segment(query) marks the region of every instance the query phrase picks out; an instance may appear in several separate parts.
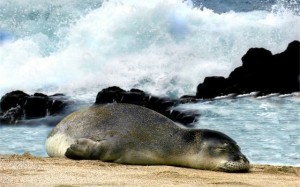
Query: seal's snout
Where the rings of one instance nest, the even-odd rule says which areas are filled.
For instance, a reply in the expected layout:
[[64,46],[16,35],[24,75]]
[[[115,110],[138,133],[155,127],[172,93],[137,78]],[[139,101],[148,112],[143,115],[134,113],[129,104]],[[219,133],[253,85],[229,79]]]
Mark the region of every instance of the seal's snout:
[[250,163],[248,159],[247,159],[245,155],[240,155],[240,161],[241,161],[248,164]]
[[220,169],[223,171],[228,172],[248,172],[250,168],[250,164],[245,162],[235,162],[230,161],[226,162]]
[[239,155],[235,155],[232,160],[237,162],[248,163],[249,163],[249,161],[246,157],[246,156],[242,154],[237,154]]
[[226,162],[219,168],[222,170],[226,172],[248,172],[250,168],[250,163],[246,156],[240,153],[241,154],[236,154],[229,159],[230,160]]

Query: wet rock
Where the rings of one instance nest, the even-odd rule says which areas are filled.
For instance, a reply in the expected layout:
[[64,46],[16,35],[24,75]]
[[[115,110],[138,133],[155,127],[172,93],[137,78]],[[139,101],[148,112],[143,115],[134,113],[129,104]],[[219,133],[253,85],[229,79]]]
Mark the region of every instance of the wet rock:
[[105,89],[104,89],[98,93],[96,99],[95,104],[110,103],[114,102],[123,103],[127,103],[139,105],[141,106],[146,104],[147,97],[148,95],[144,92],[140,90],[136,89],[131,89],[130,91],[126,91],[118,87],[114,86],[113,87],[109,87]]
[[16,123],[19,119],[27,119],[40,118],[44,117],[48,115],[54,115],[60,113],[68,103],[63,99],[64,95],[58,94],[52,96],[48,96],[44,94],[40,93],[35,93],[34,95],[30,95],[21,91],[14,91],[4,95],[1,99],[0,104],[0,122],[8,124]]
[[27,98],[23,106],[24,114],[27,119],[44,117],[47,115],[48,101],[49,103],[48,97],[40,96],[32,96]]
[[288,45],[288,48],[282,53],[274,55],[272,59],[273,59],[274,64],[275,64],[273,73],[272,80],[270,83],[270,87],[271,89],[280,93],[285,94],[299,91],[300,89],[300,82],[299,84],[300,78],[300,42],[298,41],[294,41]]
[[173,119],[177,119],[175,120],[181,123],[187,125],[192,124],[196,122],[197,122],[200,116],[200,114],[198,112],[189,110],[190,111],[182,111],[178,110],[174,110],[170,112],[170,118]]
[[168,111],[172,109],[170,108],[177,106],[178,104],[179,103],[175,100],[170,99],[165,97],[161,97],[151,96],[148,101],[146,105],[144,106],[146,107],[153,110],[158,112],[162,114],[166,113]]
[[60,100],[53,99],[50,97],[51,98],[49,102],[48,100],[48,107],[47,107],[49,115],[54,115],[58,114],[68,105],[67,102]]
[[22,109],[19,105],[15,107],[13,107],[11,108],[2,114],[0,114],[0,123],[10,124],[14,124],[15,123],[20,119],[22,119],[23,115],[23,113]]
[[137,89],[131,89],[130,91],[126,91],[118,87],[114,86],[112,87],[106,88],[100,91],[97,95],[95,104],[112,103],[112,102],[133,104],[145,107],[155,111],[177,122],[187,125],[196,121],[197,115],[194,113],[190,113],[187,111],[182,112],[174,110],[174,106],[175,107],[182,102],[180,100],[172,99],[165,97],[161,97],[153,96],[141,90]]
[[180,97],[179,101],[181,104],[190,103],[194,103],[198,102],[198,100],[196,96],[188,95],[184,95]]
[[26,99],[29,95],[21,91],[17,90],[18,91],[13,91],[4,95],[1,99],[0,102],[0,110],[2,111],[6,111],[17,106],[18,105],[23,105]]
[[300,79],[300,41],[294,41],[290,43],[285,51],[281,53],[273,55],[270,51],[262,48],[255,48],[249,49],[247,53],[242,58],[242,66],[238,67],[232,71],[228,78],[218,77],[206,77],[203,83],[198,85],[197,90],[196,97],[200,99],[207,99],[230,94],[235,94],[235,95],[251,93],[252,92],[258,92],[260,96],[275,93],[285,94],[300,91],[299,81]]
[[204,98],[215,97],[222,94],[227,85],[227,80],[223,77],[219,77],[216,76],[212,77],[207,77],[205,78],[203,83],[198,85],[196,97],[199,98]]
[[97,104],[106,103],[111,103],[115,101],[120,101],[122,97],[121,94],[126,92],[126,91],[116,86],[112,86],[114,87],[109,87],[105,89],[104,89],[97,94],[95,103]]

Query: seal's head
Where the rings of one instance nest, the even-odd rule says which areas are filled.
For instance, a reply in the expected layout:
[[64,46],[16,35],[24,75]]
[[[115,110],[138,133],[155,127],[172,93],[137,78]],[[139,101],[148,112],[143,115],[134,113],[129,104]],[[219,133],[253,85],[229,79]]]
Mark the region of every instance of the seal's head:
[[245,155],[242,154],[240,148],[235,141],[223,133],[211,130],[202,130],[200,150],[199,155],[201,159],[200,164],[201,162],[201,167],[209,169],[230,172],[246,172],[249,170],[250,166],[249,162]]

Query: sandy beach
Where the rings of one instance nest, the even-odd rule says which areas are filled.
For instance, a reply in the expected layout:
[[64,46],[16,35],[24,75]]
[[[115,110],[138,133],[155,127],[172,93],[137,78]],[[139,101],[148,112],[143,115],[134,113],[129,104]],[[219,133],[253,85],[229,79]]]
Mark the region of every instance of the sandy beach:
[[300,167],[258,165],[253,165],[249,173],[228,173],[200,170],[168,166],[149,166],[123,165],[111,163],[106,163],[99,161],[76,161],[68,159],[58,158],[35,157],[28,154],[22,155],[0,155],[0,186],[3,187],[9,186],[13,187],[18,186],[45,186],[64,187],[95,186],[273,186],[283,186],[296,187],[300,186]]

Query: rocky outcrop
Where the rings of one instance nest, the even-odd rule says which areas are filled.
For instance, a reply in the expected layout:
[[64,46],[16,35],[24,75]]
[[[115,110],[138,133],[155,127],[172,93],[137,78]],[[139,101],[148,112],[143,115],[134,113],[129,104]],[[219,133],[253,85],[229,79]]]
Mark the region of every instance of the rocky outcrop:
[[[144,92],[144,91],[136,89],[131,89],[130,91],[126,91],[118,87],[114,86],[115,87],[110,87],[102,90],[98,94],[96,98],[95,104],[112,103],[112,102],[133,104],[145,107],[153,110],[160,113],[165,116],[177,122],[187,125],[197,121],[199,114],[194,111],[180,111],[173,108],[181,103],[181,100],[169,99],[171,98],[153,96]],[[184,103],[184,98],[183,101]]]
[[0,105],[0,123],[12,124],[16,122],[21,119],[28,119],[39,118],[44,117],[48,115],[55,115],[61,112],[67,104],[64,98],[65,96],[61,94],[57,94],[49,96],[41,93],[35,93],[33,96],[18,90],[8,93],[1,98]]
[[242,66],[238,67],[232,71],[228,78],[220,77],[206,77],[203,83],[198,85],[197,90],[196,97],[202,99],[213,98],[217,96],[221,96],[231,94],[244,94],[253,92],[257,92],[257,96],[265,95],[273,93],[285,94],[300,91],[299,81],[300,79],[300,41],[294,41],[290,43],[285,51],[281,53],[273,55],[270,51],[262,48],[251,48],[242,58]]

